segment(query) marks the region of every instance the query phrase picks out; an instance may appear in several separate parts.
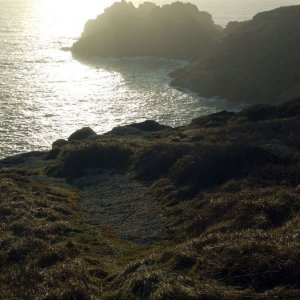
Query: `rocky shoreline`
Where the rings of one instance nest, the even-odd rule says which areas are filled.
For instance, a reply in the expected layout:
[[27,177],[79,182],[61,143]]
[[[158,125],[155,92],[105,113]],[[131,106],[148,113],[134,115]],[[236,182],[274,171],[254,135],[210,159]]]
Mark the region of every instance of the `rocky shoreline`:
[[188,66],[172,73],[172,85],[177,88],[190,90],[208,98],[219,98],[234,102],[245,102],[250,104],[261,103],[283,103],[300,97],[300,44],[299,40],[300,30],[299,20],[300,16],[300,5],[281,7],[277,9],[257,14],[252,20],[241,22],[230,22],[225,29],[214,23],[211,15],[206,12],[200,12],[196,6],[189,3],[178,2],[166,5],[160,6],[147,2],[136,8],[129,2],[123,1],[115,3],[95,19],[87,22],[81,37],[71,48],[72,53],[83,56],[116,57],[135,57],[146,56],[185,60],[191,62]]

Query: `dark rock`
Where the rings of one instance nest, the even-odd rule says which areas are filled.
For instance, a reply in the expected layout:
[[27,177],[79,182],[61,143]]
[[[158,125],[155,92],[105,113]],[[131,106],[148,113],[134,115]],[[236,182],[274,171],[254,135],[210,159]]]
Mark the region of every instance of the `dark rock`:
[[139,123],[134,123],[128,126],[144,131],[149,132],[154,131],[152,132],[159,131],[167,129],[170,129],[171,127],[159,124],[159,123],[152,120],[146,120],[146,121]]
[[300,97],[300,21],[300,5],[295,6],[283,7],[274,10],[257,14],[251,21],[230,23],[217,47],[206,56],[190,66],[173,74],[173,86],[190,89],[206,97],[220,97],[227,100],[254,103],[282,103],[282,101],[292,100]]
[[236,114],[232,112],[222,111],[221,112],[215,113],[208,116],[200,117],[192,120],[192,125],[196,125],[202,127],[217,127],[226,125],[231,118]]
[[45,157],[45,152],[37,151],[31,151],[33,152],[24,153],[20,154],[10,157],[5,158],[1,160],[0,161],[0,166],[1,164],[6,165],[18,165],[24,163],[29,160],[37,159],[41,159]]
[[91,137],[91,136],[95,136],[96,134],[92,129],[88,127],[84,127],[84,128],[78,130],[69,136],[68,141],[80,140],[84,140]]
[[68,142],[66,140],[62,139],[60,139],[56,140],[54,143],[53,141],[52,148],[52,149],[56,148],[60,148],[67,144]]
[[221,28],[214,24],[211,15],[206,12],[200,12],[194,4],[177,2],[160,7],[148,2],[141,5],[136,9],[131,2],[122,1],[115,3],[95,19],[87,22],[82,35],[80,39],[72,46],[71,51],[76,54],[93,55],[104,57],[154,56],[188,60],[193,60],[208,52],[211,47],[215,45],[221,34]]
[[45,160],[49,160],[57,158],[60,152],[60,148],[56,147],[54,148],[48,152],[47,157],[46,155]]
[[149,140],[150,139],[152,139],[151,135],[139,129],[135,128],[131,126],[123,126],[119,127],[114,127],[110,133],[116,136],[122,136],[133,137],[137,137]]

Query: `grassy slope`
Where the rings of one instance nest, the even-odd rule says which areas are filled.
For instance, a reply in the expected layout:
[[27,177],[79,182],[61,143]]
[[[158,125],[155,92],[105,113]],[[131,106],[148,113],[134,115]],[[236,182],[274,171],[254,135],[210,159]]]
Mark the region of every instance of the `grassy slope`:
[[134,258],[141,257],[149,250],[136,245],[118,241],[115,235],[109,228],[93,225],[78,213],[76,203],[80,195],[79,191],[61,188],[34,179],[35,172],[30,173],[14,169],[2,169],[0,173],[1,227],[0,241],[1,245],[0,256],[0,299],[90,299],[90,294],[100,298],[103,281],[109,274],[119,271]]
[[[0,169],[1,228],[0,275],[1,298],[7,298],[46,299],[87,299],[91,297],[111,299],[275,299],[297,299],[300,292],[299,287],[300,252],[299,248],[300,168],[300,100],[276,107],[266,106],[255,106],[236,114],[224,112],[194,120],[190,126],[146,133],[130,128],[121,130],[123,136],[108,134],[81,141],[73,141],[50,152],[47,168],[29,172],[13,169]],[[67,188],[58,188],[50,183],[42,183],[34,177],[35,172],[66,178],[70,182],[75,178],[84,174],[87,168],[113,168],[146,184],[164,210],[170,239],[168,243],[146,247],[138,246],[119,240],[110,229],[93,225],[80,214],[76,207],[76,203],[80,197],[80,191]],[[126,137],[126,130],[137,135]]]

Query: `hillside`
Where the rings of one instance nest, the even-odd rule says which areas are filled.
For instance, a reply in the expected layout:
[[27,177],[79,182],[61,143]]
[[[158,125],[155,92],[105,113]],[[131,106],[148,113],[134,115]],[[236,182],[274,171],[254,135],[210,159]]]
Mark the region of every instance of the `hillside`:
[[170,128],[151,121],[116,128],[101,136],[86,128],[78,131],[65,140],[57,140],[49,152],[33,152],[0,160],[0,245],[0,299],[7,299],[174,299],[296,299],[299,295],[300,245],[299,240],[300,218],[300,99],[279,106],[257,105],[236,113],[223,111],[193,120],[189,126]]
[[178,2],[160,7],[147,1],[136,9],[131,2],[122,1],[114,3],[111,7],[107,8],[104,13],[98,16],[95,20],[91,20],[86,23],[85,28],[80,39],[74,44],[71,50],[74,54],[89,55],[93,55],[103,57],[121,57],[144,56],[153,56],[177,59],[189,60],[193,60],[207,52],[210,48],[214,46],[221,33],[221,29],[213,23],[212,16],[205,12],[200,12],[196,6],[191,4]]
[[293,99],[300,96],[300,21],[300,6],[289,6],[258,14],[252,20],[240,23],[236,22],[229,23],[222,39],[218,45],[208,56],[184,69],[174,73],[173,85],[190,89],[197,92],[202,96],[211,97],[217,96],[232,101],[245,101],[251,103],[277,103]]

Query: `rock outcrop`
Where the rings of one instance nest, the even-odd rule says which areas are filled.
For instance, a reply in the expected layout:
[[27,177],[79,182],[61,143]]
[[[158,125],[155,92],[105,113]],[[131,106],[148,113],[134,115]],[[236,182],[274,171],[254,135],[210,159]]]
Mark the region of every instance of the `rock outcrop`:
[[88,127],[84,127],[84,128],[78,130],[69,136],[68,141],[80,140],[84,140],[90,138],[91,136],[95,136],[96,134],[92,129]]
[[91,20],[86,23],[84,31],[80,39],[75,43],[71,49],[72,52],[78,54],[85,54],[106,57],[112,57],[154,56],[178,59],[193,60],[206,53],[215,45],[217,40],[221,34],[221,28],[214,24],[211,15],[206,12],[200,12],[196,6],[192,4],[178,2],[160,7],[152,3],[148,2],[142,4],[137,8],[130,2],[123,1],[114,3],[111,7],[107,8],[104,13],[98,16],[95,20]]
[[232,22],[228,24],[223,37],[212,53],[186,68],[174,73],[173,85],[190,89],[205,97],[218,97],[234,101],[246,101],[250,103],[259,102],[270,103],[290,100],[300,97],[300,5],[279,8],[272,11],[257,14],[252,20],[244,22]]

